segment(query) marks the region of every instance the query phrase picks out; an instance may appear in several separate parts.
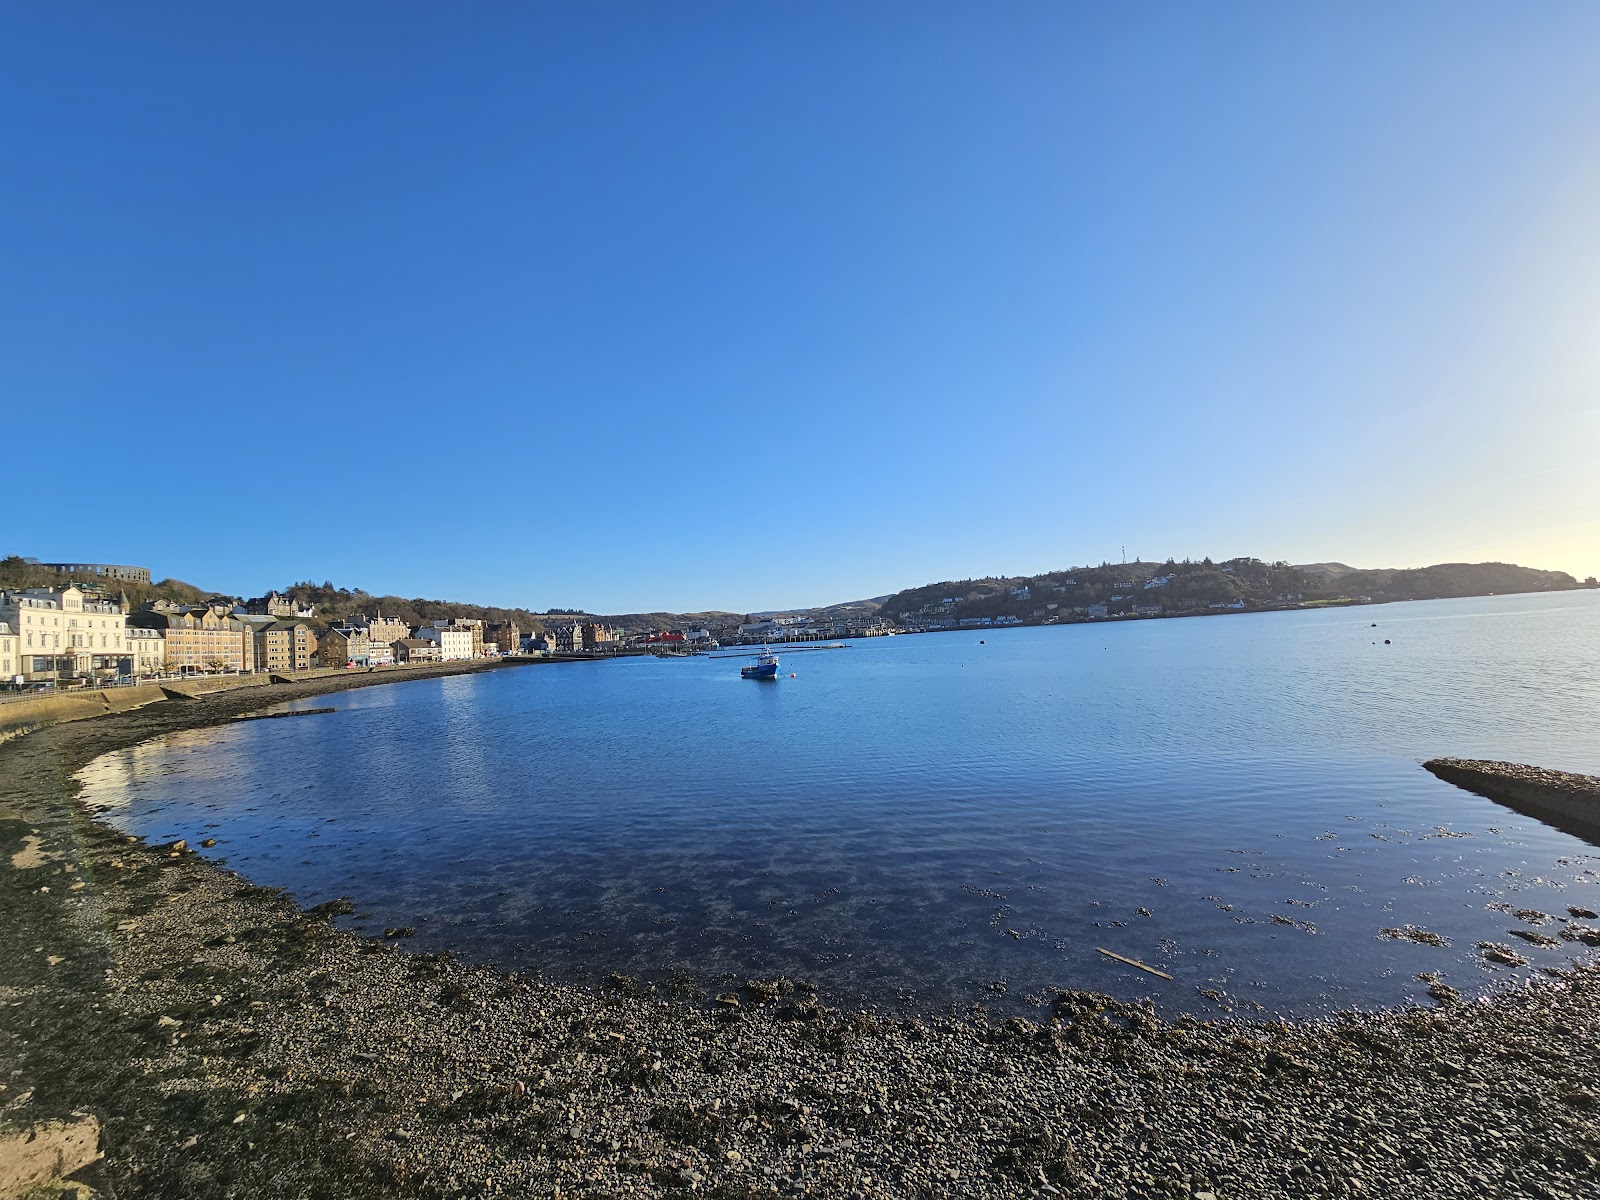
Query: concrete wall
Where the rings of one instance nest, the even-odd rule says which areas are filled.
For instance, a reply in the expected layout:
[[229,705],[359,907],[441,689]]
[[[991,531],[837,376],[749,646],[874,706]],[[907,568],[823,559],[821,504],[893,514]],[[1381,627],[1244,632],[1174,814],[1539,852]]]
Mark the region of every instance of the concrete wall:
[[0,741],[43,725],[77,720],[113,712],[121,712],[165,699],[161,689],[153,684],[134,687],[29,696],[0,704]]

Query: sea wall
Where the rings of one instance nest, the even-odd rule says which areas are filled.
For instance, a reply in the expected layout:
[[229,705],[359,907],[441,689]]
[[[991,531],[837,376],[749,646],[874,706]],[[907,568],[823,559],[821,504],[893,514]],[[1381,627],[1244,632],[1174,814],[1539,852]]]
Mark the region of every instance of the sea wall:
[[1440,778],[1600,845],[1600,778],[1506,762],[1442,758],[1425,762],[1424,767]]
[[43,725],[72,721],[117,712],[123,712],[165,699],[162,689],[154,685],[141,685],[136,687],[109,689],[95,689],[59,694],[48,693],[8,700],[0,705],[0,741]]
[[433,663],[375,668],[370,671],[345,668],[318,668],[282,676],[260,674],[199,676],[128,687],[45,693],[0,701],[0,742],[42,726],[126,711],[166,700],[194,699],[254,689],[264,692],[261,703],[269,703],[274,698],[267,695],[288,685],[337,678],[360,679],[363,683],[469,672],[499,666],[495,660],[473,662]]

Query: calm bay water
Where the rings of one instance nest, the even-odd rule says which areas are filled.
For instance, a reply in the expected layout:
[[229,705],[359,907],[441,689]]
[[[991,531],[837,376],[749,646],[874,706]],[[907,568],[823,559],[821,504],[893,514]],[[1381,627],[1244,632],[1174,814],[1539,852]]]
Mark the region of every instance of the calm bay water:
[[[1416,974],[1434,970],[1464,993],[1483,993],[1579,955],[1578,943],[1536,949],[1507,934],[1517,927],[1558,935],[1570,904],[1600,911],[1600,849],[1432,778],[1418,764],[1436,755],[1502,758],[1600,774],[1600,592],[1396,604],[1355,609],[871,639],[844,650],[785,654],[779,682],[741,681],[736,660],[691,659],[545,665],[372,688],[306,702],[338,713],[181,734],[101,758],[83,773],[87,799],[121,827],[156,839],[217,837],[213,854],[258,883],[288,887],[304,903],[351,896],[357,928],[416,927],[412,945],[573,979],[688,976],[711,990],[728,977],[787,975],[814,981],[836,1000],[925,1009],[976,1002],[1011,1009],[1057,984],[1153,998],[1166,1010],[1305,1013],[1398,1003],[1424,995]],[[1534,961],[1523,970],[1484,966],[1477,942],[1509,943]],[[1411,924],[1445,936],[1444,948],[1379,938],[1379,930]],[[1171,972],[1170,984],[1102,957],[1101,946]]]

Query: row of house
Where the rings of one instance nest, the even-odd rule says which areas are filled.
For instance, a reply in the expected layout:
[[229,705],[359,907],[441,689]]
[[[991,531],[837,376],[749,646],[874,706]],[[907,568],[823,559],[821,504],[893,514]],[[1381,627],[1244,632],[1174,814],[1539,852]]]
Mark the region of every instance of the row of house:
[[[13,687],[64,679],[103,680],[119,677],[261,672],[294,673],[320,666],[378,666],[399,662],[454,661],[519,652],[527,645],[515,623],[489,625],[469,618],[435,621],[416,629],[395,618],[358,616],[349,623],[320,633],[298,615],[279,615],[289,603],[276,596],[236,607],[226,600],[187,606],[162,599],[130,612],[127,602],[72,585],[0,592],[0,683]],[[579,630],[580,646],[597,635]]]
[[45,680],[269,669],[298,669],[290,664],[305,662],[315,639],[309,628],[294,622],[271,621],[259,629],[234,616],[226,605],[186,606],[159,602],[129,614],[126,603],[70,584],[61,588],[32,588],[0,592],[0,680],[13,686]]

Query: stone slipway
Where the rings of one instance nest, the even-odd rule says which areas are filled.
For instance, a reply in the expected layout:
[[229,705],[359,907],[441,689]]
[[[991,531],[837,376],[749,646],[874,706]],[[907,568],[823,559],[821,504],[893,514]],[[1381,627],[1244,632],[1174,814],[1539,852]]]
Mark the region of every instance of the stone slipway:
[[900,1018],[836,1010],[803,983],[730,980],[725,1004],[672,985],[615,977],[603,989],[554,983],[406,951],[332,926],[333,905],[307,913],[179,845],[146,845],[97,822],[75,801],[74,773],[98,755],[172,730],[225,723],[266,702],[382,681],[358,675],[173,703],[44,727],[0,747],[0,1133],[94,1118],[103,1156],[79,1177],[118,1198],[311,1197],[867,1198],[1070,1197],[1246,1200],[1253,1197],[1592,1197],[1600,1169],[1600,970],[1550,968],[1541,982],[1485,1002],[1267,1025],[1157,1018],[1150,1006],[1064,988],[1030,1020]]
[[1449,758],[1425,761],[1425,768],[1443,780],[1486,797],[1600,846],[1600,778],[1506,762]]

